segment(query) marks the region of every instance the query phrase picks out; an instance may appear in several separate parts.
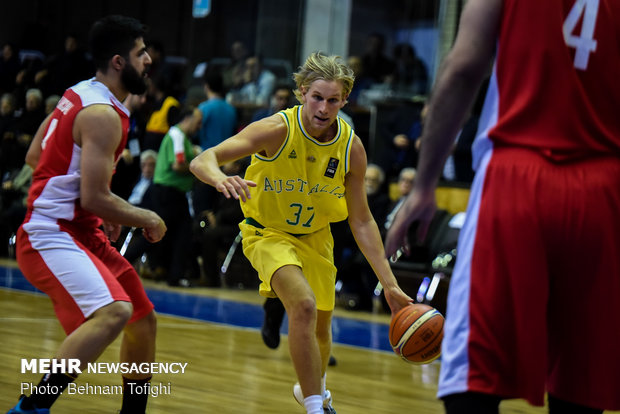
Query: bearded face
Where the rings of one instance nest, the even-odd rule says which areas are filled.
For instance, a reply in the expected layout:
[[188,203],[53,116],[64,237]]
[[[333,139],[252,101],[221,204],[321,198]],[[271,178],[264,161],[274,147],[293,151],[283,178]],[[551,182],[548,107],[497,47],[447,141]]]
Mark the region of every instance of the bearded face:
[[130,64],[128,58],[127,60],[128,64],[124,66],[121,75],[121,80],[123,84],[129,93],[139,95],[143,94],[147,88],[146,78],[147,68],[140,74],[131,63]]

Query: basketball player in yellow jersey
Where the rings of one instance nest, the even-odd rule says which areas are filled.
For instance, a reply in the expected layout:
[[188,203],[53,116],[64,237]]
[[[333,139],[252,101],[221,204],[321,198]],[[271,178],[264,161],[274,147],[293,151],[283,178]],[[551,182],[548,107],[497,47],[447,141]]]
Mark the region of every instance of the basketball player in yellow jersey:
[[[378,228],[368,208],[364,182],[366,159],[364,147],[349,125],[338,117],[338,112],[344,105],[353,85],[353,72],[336,57],[313,53],[294,76],[297,87],[295,93],[301,105],[275,114],[251,124],[236,135],[204,152],[192,161],[190,169],[201,180],[213,186],[227,197],[240,198],[246,219],[241,224],[244,253],[259,273],[261,295],[281,298],[289,318],[289,350],[299,382],[294,388],[294,396],[309,414],[336,413],[331,404],[331,393],[325,389],[325,373],[331,349],[331,322],[334,306],[336,269],[333,263],[333,243],[329,223],[347,218],[357,243],[371,265],[383,287],[387,302],[394,313],[413,301],[399,287],[385,256]],[[219,169],[220,165],[249,155],[253,158],[244,178],[226,175]]]

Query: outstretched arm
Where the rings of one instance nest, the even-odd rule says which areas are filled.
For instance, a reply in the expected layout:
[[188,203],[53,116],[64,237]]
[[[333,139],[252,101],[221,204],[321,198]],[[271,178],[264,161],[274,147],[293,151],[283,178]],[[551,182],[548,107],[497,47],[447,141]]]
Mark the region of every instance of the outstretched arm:
[[255,183],[237,176],[228,176],[221,171],[220,166],[228,162],[240,159],[256,153],[261,153],[267,156],[275,154],[283,143],[288,131],[286,125],[280,115],[275,114],[267,118],[252,123],[237,134],[214,147],[208,149],[192,160],[190,164],[190,171],[200,180],[214,187],[227,198],[231,197],[245,201],[250,197],[249,187],[256,187]]
[[414,187],[397,214],[387,234],[385,244],[388,257],[395,255],[401,247],[408,253],[407,231],[412,221],[419,221],[419,238],[425,236],[436,209],[434,192],[442,169],[459,131],[463,124],[493,57],[499,26],[503,0],[469,0],[461,17],[459,32],[454,47],[442,64],[439,77],[431,95],[428,113],[422,136],[418,167]]
[[348,221],[353,234],[360,249],[368,261],[383,287],[385,296],[393,314],[397,312],[403,307],[414,301],[400,289],[386,258],[379,230],[368,206],[364,182],[366,167],[366,156],[364,148],[359,138],[355,136],[351,151],[351,167],[345,181],[345,194],[349,216]]

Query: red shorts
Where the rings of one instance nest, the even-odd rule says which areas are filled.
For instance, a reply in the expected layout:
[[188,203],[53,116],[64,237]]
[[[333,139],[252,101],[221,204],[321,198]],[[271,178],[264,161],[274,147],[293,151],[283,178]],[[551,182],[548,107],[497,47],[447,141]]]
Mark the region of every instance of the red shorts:
[[450,286],[439,389],[439,396],[469,391],[492,394],[507,398],[523,398],[535,405],[543,405],[545,391],[563,400],[599,409],[620,410],[620,198],[620,160],[611,156],[560,164],[551,162],[536,152],[523,149],[494,148],[485,155],[472,187],[466,222],[460,234],[457,262]]
[[112,247],[102,231],[98,229],[85,232],[77,232],[50,222],[35,222],[29,221],[19,228],[17,239],[17,260],[21,270],[28,281],[51,298],[56,314],[66,333],[70,334],[98,309],[115,301],[127,301],[133,304],[133,314],[129,323],[139,320],[151,312],[154,306],[148,298],[135,269]]

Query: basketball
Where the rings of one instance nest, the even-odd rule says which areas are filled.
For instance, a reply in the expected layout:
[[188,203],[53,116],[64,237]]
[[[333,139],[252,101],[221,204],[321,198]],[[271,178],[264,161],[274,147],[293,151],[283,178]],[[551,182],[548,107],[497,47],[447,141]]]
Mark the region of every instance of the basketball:
[[406,361],[415,364],[426,364],[431,362],[438,358],[441,354],[441,344],[443,337],[444,318],[439,311],[432,307],[424,304],[412,304],[401,309],[391,320],[389,330],[389,338],[392,348],[396,354]]

